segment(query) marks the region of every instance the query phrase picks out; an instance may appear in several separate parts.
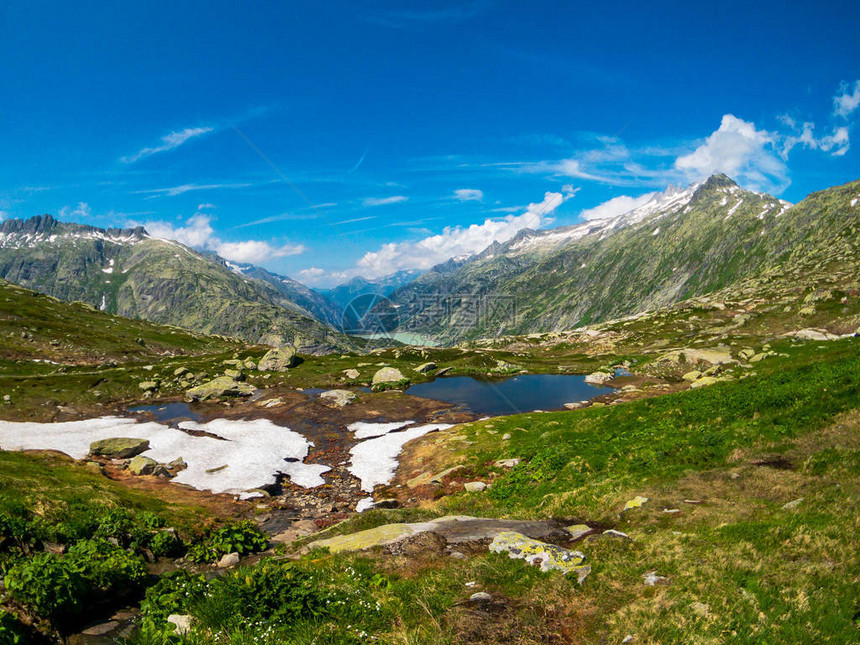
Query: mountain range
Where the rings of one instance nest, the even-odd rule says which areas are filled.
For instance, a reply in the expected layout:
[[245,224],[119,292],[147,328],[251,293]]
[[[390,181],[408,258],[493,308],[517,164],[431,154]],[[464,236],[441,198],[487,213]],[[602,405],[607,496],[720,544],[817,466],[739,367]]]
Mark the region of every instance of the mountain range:
[[25,220],[6,220],[0,224],[0,277],[14,283],[68,301],[83,301],[113,314],[181,327],[200,332],[240,338],[248,342],[275,345],[291,344],[307,354],[328,352],[347,346],[346,338],[332,327],[336,312],[323,297],[298,283],[250,265],[235,265],[213,255],[198,252],[174,241],[153,238],[141,227],[126,229],[102,229],[90,226],[60,222],[47,214]]
[[333,289],[318,292],[296,281],[250,264],[234,263],[169,240],[152,238],[143,228],[107,229],[61,222],[48,215],[0,223],[0,278],[69,301],[85,301],[109,313],[272,345],[292,344],[308,354],[340,351],[352,342],[338,330],[351,299],[371,292],[391,298],[400,314],[400,330],[450,343],[477,338],[568,329],[665,306],[774,271],[791,272],[804,263],[823,264],[837,257],[856,258],[857,223],[860,212],[860,181],[817,192],[795,205],[763,193],[744,190],[722,173],[686,188],[671,187],[638,207],[620,215],[547,230],[524,229],[506,243],[495,242],[479,254],[445,262],[426,272],[404,271],[374,281],[358,277]]
[[568,329],[664,306],[713,291],[783,264],[786,269],[801,260],[826,260],[846,245],[856,244],[860,193],[860,181],[812,194],[796,206],[768,195],[743,189],[721,173],[684,189],[670,188],[637,208],[613,218],[589,221],[573,226],[540,231],[524,230],[507,243],[496,243],[459,266],[434,268],[390,296],[400,307],[402,324],[412,331],[452,342],[463,339]]

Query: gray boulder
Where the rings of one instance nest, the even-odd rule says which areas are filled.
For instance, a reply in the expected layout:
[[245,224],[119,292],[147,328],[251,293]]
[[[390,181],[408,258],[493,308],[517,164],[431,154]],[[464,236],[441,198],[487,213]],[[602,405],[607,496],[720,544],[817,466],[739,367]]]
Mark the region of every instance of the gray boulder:
[[372,380],[373,389],[384,389],[387,387],[402,385],[408,385],[409,379],[405,377],[399,369],[391,367],[384,367],[375,373]]
[[149,441],[144,439],[123,437],[118,437],[95,441],[90,444],[89,455],[104,457],[110,459],[128,459],[148,450],[150,447]]
[[257,365],[258,370],[263,371],[284,371],[296,365],[296,350],[292,347],[283,347],[270,350],[264,355]]
[[221,376],[186,391],[186,398],[192,401],[200,401],[227,396],[249,396],[257,390],[253,385],[246,383],[237,381],[227,376]]
[[356,399],[356,395],[352,392],[348,390],[330,390],[320,394],[320,401],[327,406],[335,408],[342,408],[349,404]]

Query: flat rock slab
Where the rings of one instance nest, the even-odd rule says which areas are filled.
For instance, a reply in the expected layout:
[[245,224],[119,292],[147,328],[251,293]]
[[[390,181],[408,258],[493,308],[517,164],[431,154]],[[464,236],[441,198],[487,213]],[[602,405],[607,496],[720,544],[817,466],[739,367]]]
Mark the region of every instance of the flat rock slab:
[[333,552],[355,551],[394,544],[421,533],[432,532],[444,538],[448,544],[457,544],[494,539],[501,533],[512,531],[536,539],[554,539],[565,540],[571,537],[559,523],[549,520],[538,520],[532,521],[491,519],[462,516],[448,516],[427,522],[389,524],[351,534],[315,541],[309,545],[309,549],[326,548]]

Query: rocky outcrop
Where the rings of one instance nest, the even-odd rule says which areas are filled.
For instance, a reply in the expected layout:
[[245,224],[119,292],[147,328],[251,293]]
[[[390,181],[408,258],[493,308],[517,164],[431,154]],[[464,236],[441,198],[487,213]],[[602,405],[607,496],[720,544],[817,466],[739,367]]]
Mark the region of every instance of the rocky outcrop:
[[555,545],[542,542],[516,532],[506,531],[495,537],[489,548],[491,552],[502,553],[507,553],[509,557],[516,559],[523,559],[529,564],[539,566],[542,572],[556,570],[566,574],[575,573],[580,585],[590,573],[591,567],[583,564],[585,557],[580,551],[571,551]]
[[513,531],[535,539],[569,539],[570,535],[559,523],[549,520],[537,520],[533,521],[488,519],[464,516],[448,516],[427,522],[389,524],[348,535],[343,535],[317,541],[310,544],[309,549],[327,548],[332,552],[345,552],[365,550],[378,546],[386,546],[394,544],[423,533],[433,533],[443,538],[448,545],[487,540],[491,540],[501,533]]

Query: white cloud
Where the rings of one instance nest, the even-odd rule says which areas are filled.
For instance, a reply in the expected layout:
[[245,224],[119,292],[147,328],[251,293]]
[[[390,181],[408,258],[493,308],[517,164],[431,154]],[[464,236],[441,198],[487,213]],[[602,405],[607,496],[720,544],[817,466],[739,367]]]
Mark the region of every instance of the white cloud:
[[674,165],[680,171],[691,181],[699,180],[716,173],[721,172],[751,187],[760,189],[781,190],[788,185],[788,170],[776,152],[774,145],[776,138],[772,133],[757,129],[754,123],[745,121],[730,114],[725,114],[718,129],[706,138],[704,143],[690,153],[677,158]]
[[250,240],[235,242],[224,242],[216,236],[211,225],[211,217],[205,214],[198,212],[187,220],[184,226],[175,226],[169,222],[159,221],[146,222],[144,225],[151,237],[174,240],[194,248],[213,251],[223,258],[232,261],[258,264],[277,258],[300,254],[307,250],[304,245],[286,244],[278,247],[264,241]]
[[84,202],[79,202],[76,207],[65,206],[60,209],[59,214],[60,219],[73,219],[71,218],[87,219],[92,216],[92,211],[88,204]]
[[368,207],[372,207],[392,204],[406,202],[409,198],[406,196],[399,195],[385,198],[365,198],[363,201],[364,206]]
[[620,196],[611,199],[593,208],[584,210],[580,214],[581,219],[586,220],[594,220],[609,219],[630,211],[646,203],[658,193],[650,192],[638,197]]
[[9,217],[9,213],[6,211],[0,211],[0,221],[7,219]]
[[252,185],[248,183],[220,183],[218,184],[207,184],[203,185],[195,184],[185,184],[177,186],[164,188],[133,191],[136,194],[148,194],[154,197],[163,195],[170,196],[176,196],[188,192],[203,190],[209,190],[231,188],[242,188]]
[[834,105],[834,115],[847,118],[860,106],[860,80],[856,80],[853,85],[853,90],[851,84],[844,82],[840,85],[839,92],[833,99]]
[[203,203],[198,205],[197,210],[200,211],[217,208],[214,204],[210,203]]
[[301,254],[307,250],[304,245],[294,245],[288,244],[277,247],[270,245],[267,241],[247,240],[238,242],[216,242],[213,249],[223,258],[239,262],[258,263],[272,259]]
[[848,152],[850,145],[849,129],[845,125],[834,129],[832,134],[817,138],[814,133],[815,124],[810,122],[804,122],[800,127],[794,126],[795,134],[791,135],[785,135],[783,139],[781,155],[785,160],[793,148],[798,145],[814,150],[828,152],[833,156],[842,156]]
[[129,164],[134,163],[139,160],[162,152],[166,152],[174,149],[180,146],[189,140],[212,132],[215,129],[211,127],[198,127],[194,128],[186,128],[182,130],[172,132],[162,137],[161,144],[153,147],[146,147],[134,154],[121,158],[121,162]]
[[378,251],[366,253],[357,263],[355,268],[347,272],[345,276],[360,275],[369,278],[381,277],[405,269],[427,269],[452,257],[469,256],[482,251],[495,241],[504,242],[512,238],[519,231],[526,228],[538,228],[550,220],[550,216],[561,204],[574,195],[576,191],[566,185],[562,192],[546,192],[542,202],[530,204],[522,215],[512,215],[499,219],[486,219],[482,224],[474,224],[468,227],[445,227],[442,233],[424,238],[416,242],[389,243],[383,245]]
[[458,189],[454,191],[454,199],[464,202],[469,201],[482,201],[484,197],[483,191],[479,189]]

